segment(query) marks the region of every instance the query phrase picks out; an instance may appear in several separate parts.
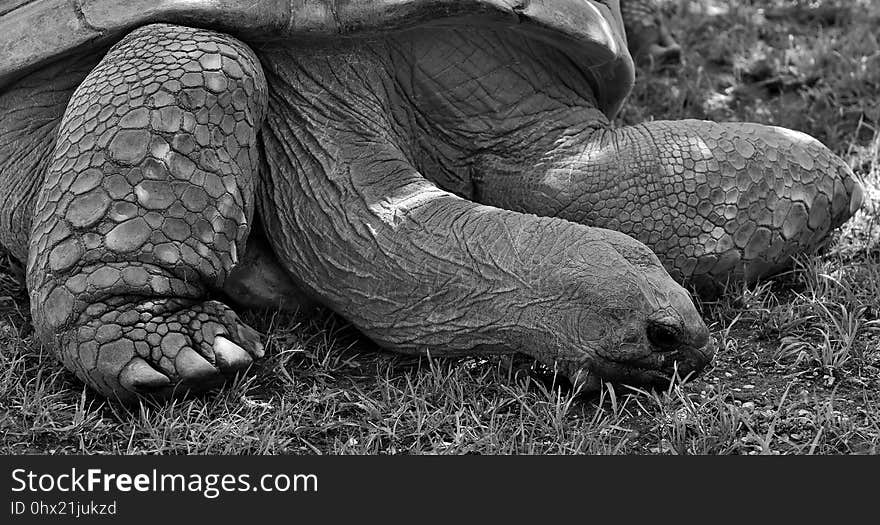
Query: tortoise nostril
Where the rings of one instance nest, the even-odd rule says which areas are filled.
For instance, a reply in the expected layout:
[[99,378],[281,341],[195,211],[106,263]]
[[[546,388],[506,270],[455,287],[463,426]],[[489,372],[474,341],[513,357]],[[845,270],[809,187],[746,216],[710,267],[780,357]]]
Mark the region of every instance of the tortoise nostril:
[[671,351],[675,350],[680,346],[681,342],[678,329],[668,323],[653,321],[648,321],[646,332],[647,338],[651,344],[661,351]]

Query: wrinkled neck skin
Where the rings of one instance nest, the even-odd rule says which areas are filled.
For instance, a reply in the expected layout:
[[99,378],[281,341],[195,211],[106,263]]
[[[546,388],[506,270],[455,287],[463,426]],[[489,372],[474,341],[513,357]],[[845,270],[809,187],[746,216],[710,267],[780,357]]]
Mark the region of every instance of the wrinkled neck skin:
[[262,179],[257,202],[274,250],[300,286],[349,320],[382,346],[405,352],[441,350],[446,355],[476,351],[523,351],[558,366],[571,377],[600,357],[612,368],[620,360],[655,359],[646,348],[644,322],[648,316],[685,309],[692,323],[703,324],[683,290],[671,280],[648,248],[618,232],[589,228],[562,220],[517,213],[479,205],[480,182],[491,165],[483,159],[503,157],[515,169],[539,170],[577,153],[576,146],[608,123],[596,108],[585,76],[555,48],[484,28],[460,29],[433,28],[407,32],[379,39],[286,44],[257,48],[270,86],[269,109],[262,133],[267,173]]
[[470,199],[481,200],[480,184],[488,168],[486,159],[502,158],[517,171],[540,172],[575,145],[582,149],[588,136],[607,124],[605,116],[597,109],[588,81],[579,68],[559,50],[510,32],[496,32],[475,29],[404,35],[383,45],[390,58],[384,63],[393,84],[389,97],[394,124],[406,130],[410,156],[424,174],[439,186]]
[[[566,156],[579,156],[590,136],[608,125],[608,119],[597,109],[587,77],[561,50],[510,31],[476,27],[419,29],[380,39],[336,42],[330,45],[295,46],[266,50],[262,57],[268,68],[290,73],[289,85],[310,102],[302,110],[305,119],[338,121],[341,125],[353,118],[363,127],[362,136],[376,135],[391,142],[421,174],[443,189],[472,200],[480,201],[480,184],[488,169],[496,176],[499,169],[541,171],[564,164]],[[504,158],[504,167],[496,165],[499,158]]]

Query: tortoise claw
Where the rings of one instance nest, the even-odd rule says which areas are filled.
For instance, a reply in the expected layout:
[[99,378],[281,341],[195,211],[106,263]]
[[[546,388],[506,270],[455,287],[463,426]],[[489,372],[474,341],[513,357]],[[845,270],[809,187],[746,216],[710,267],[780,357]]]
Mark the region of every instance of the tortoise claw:
[[131,391],[141,392],[157,390],[167,387],[171,384],[170,378],[158,371],[147,363],[145,360],[139,357],[134,357],[121,371],[119,377],[120,385],[124,388]]
[[861,207],[864,201],[864,191],[861,185],[857,182],[855,185],[850,199],[849,208],[850,215],[854,215]]
[[177,373],[181,378],[189,382],[202,383],[215,379],[219,372],[217,368],[191,348],[182,348],[174,360]]
[[255,357],[260,358],[264,357],[265,353],[265,349],[264,345],[260,342],[259,341],[255,344],[254,355]]
[[224,371],[234,372],[245,368],[251,364],[253,360],[243,348],[223,337],[216,336],[213,346],[213,350],[217,367]]

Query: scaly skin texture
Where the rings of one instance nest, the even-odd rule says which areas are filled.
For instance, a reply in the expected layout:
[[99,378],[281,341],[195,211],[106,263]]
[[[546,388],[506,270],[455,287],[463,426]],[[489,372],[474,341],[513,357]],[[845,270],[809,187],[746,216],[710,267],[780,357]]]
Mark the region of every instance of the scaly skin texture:
[[[863,198],[859,182],[847,165],[815,139],[793,130],[747,123],[719,123],[696,121],[658,121],[616,129],[594,105],[588,88],[573,81],[579,73],[552,50],[477,31],[459,31],[455,36],[426,34],[394,44],[399,53],[387,67],[399,76],[409,98],[419,102],[415,114],[400,113],[395,120],[409,122],[420,138],[412,155],[436,184],[484,204],[616,230],[631,235],[653,249],[675,280],[691,282],[705,297],[713,297],[728,279],[754,280],[789,267],[793,255],[816,250],[829,240],[829,233],[856,212]],[[510,111],[516,100],[528,100],[528,110]]]
[[235,313],[220,302],[205,300],[207,291],[222,285],[244,247],[253,210],[253,185],[259,155],[255,147],[256,128],[265,110],[265,83],[258,61],[243,43],[216,33],[158,24],[134,31],[114,47],[72,95],[58,130],[56,146],[35,206],[28,263],[28,282],[35,328],[58,352],[64,365],[97,391],[126,400],[140,393],[166,393],[207,387],[246,367],[262,350],[256,333],[241,323]]
[[[675,283],[648,247],[623,233],[587,225],[601,223],[646,237],[682,279],[702,270],[710,278],[758,275],[795,252],[814,247],[860,203],[859,185],[829,152],[801,135],[758,126],[662,122],[615,130],[597,107],[593,78],[558,47],[492,26],[431,27],[367,38],[279,41],[259,46],[259,60],[246,45],[218,32],[152,24],[136,30],[111,49],[71,95],[60,123],[52,113],[63,96],[51,96],[45,105],[46,131],[27,126],[25,118],[5,115],[0,135],[33,138],[31,144],[46,151],[49,136],[57,142],[47,163],[21,152],[1,157],[2,183],[20,187],[28,179],[4,174],[15,169],[46,170],[36,202],[29,240],[0,216],[3,243],[29,247],[28,278],[35,327],[71,370],[100,392],[126,400],[143,393],[165,394],[208,387],[243,369],[262,351],[257,337],[227,306],[210,299],[222,289],[274,308],[279,287],[293,295],[305,294],[343,315],[381,346],[403,352],[448,355],[487,351],[528,353],[595,389],[600,379],[649,384],[700,370],[713,356],[706,328],[685,289]],[[244,258],[255,202],[267,236],[255,239]],[[79,62],[57,92],[68,90],[86,65]],[[254,285],[254,273],[267,275],[280,286]],[[4,92],[0,108],[17,104]],[[265,262],[274,252],[281,266]]]
[[59,124],[72,93],[99,60],[89,57],[74,56],[36,71],[0,94],[0,179],[0,243],[22,262],[27,258],[34,203],[51,159]]
[[[262,134],[268,168],[259,190],[259,209],[280,260],[307,292],[344,316],[380,345],[403,353],[468,354],[476,351],[525,352],[596,388],[599,377],[638,383],[661,381],[677,365],[683,374],[701,369],[711,357],[707,331],[687,293],[670,279],[655,256],[641,244],[616,232],[484,206],[444,191],[427,181],[416,161],[429,170],[436,168],[412,146],[419,141],[405,110],[421,109],[406,103],[417,98],[403,63],[416,48],[408,35],[398,40],[268,47],[260,51],[270,88],[269,110]],[[443,37],[454,41],[458,33],[448,32]],[[425,44],[436,40],[426,33]]]
[[480,194],[485,203],[629,233],[653,249],[675,280],[691,282],[703,296],[712,297],[728,279],[743,279],[750,282],[790,267],[793,255],[814,252],[828,242],[830,232],[855,213],[862,201],[861,187],[849,167],[814,138],[786,129],[747,123],[720,123],[689,120],[681,121],[656,121],[636,126],[592,132],[589,139],[558,143],[552,151],[534,152],[535,168],[525,174],[507,158],[488,154],[482,160],[492,167],[483,179]]

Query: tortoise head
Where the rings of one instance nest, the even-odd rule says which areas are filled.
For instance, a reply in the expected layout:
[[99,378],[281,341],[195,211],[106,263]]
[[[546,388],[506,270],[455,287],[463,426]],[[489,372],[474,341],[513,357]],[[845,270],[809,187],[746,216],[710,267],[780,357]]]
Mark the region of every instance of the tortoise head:
[[667,386],[676,375],[683,379],[698,373],[712,360],[714,353],[708,330],[688,292],[671,278],[653,252],[640,242],[623,234],[608,230],[590,229],[601,234],[604,242],[592,245],[590,262],[578,261],[578,266],[589,268],[592,275],[602,276],[585,279],[576,276],[569,303],[574,306],[567,316],[569,326],[561,331],[573,336],[573,340],[561,341],[569,350],[559,350],[567,358],[555,360],[562,365],[562,371],[575,382],[584,382],[585,391],[601,388],[601,381],[633,385]]

